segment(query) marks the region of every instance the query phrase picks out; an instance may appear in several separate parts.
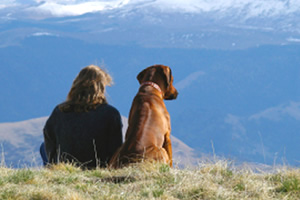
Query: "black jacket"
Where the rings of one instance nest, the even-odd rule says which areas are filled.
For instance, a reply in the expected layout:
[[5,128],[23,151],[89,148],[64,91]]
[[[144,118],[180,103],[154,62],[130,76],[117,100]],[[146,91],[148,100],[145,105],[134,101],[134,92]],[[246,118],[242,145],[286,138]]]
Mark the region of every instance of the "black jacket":
[[107,104],[100,104],[95,110],[91,110],[87,112],[62,112],[58,107],[56,107],[47,121],[44,128],[44,133],[45,147],[49,163],[67,162],[71,162],[85,168],[95,168],[96,166],[105,167],[116,150],[122,143],[122,125],[120,113],[113,107]]

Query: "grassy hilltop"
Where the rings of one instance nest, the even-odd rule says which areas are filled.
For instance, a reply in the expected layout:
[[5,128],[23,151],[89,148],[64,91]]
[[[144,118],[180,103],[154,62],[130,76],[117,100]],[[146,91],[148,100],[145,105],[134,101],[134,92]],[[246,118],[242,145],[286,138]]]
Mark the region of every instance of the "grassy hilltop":
[[112,199],[187,199],[185,200],[200,199],[211,200],[216,199],[221,200],[260,199],[264,200],[271,199],[288,199],[293,200],[300,199],[300,169],[289,169],[285,167],[274,169],[267,172],[255,172],[245,167],[238,168],[233,166],[227,161],[220,160],[213,163],[200,163],[198,167],[194,169],[186,169],[170,168],[166,165],[145,163],[117,170],[100,169],[88,171],[84,171],[71,165],[62,164],[54,166],[50,169],[38,168],[34,168],[12,169],[4,166],[0,167],[0,200],[10,199],[15,200],[22,199],[27,200],[44,200],[57,199],[74,200],[103,199],[107,200]]

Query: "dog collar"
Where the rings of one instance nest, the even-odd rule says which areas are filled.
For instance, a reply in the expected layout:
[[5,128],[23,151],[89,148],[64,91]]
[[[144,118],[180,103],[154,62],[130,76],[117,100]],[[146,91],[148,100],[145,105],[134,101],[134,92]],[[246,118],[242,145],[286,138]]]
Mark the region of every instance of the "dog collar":
[[155,88],[156,89],[162,94],[161,88],[160,88],[158,84],[155,83],[150,81],[145,81],[147,82],[143,82],[141,85],[141,86],[148,85],[149,85]]

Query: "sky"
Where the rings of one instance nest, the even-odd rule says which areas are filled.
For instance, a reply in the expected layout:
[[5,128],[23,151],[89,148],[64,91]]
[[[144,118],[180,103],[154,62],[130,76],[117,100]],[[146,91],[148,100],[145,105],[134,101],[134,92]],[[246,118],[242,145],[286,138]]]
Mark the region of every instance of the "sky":
[[267,17],[275,17],[284,15],[299,14],[300,12],[300,0],[183,0],[108,0],[0,0],[0,11],[13,9],[15,10],[24,11],[33,15],[45,15],[53,17],[74,16],[92,12],[98,12],[123,8],[136,7],[140,7],[150,6],[164,12],[202,13],[217,12],[222,18],[222,15],[227,15],[228,13],[241,14],[247,19],[260,16]]

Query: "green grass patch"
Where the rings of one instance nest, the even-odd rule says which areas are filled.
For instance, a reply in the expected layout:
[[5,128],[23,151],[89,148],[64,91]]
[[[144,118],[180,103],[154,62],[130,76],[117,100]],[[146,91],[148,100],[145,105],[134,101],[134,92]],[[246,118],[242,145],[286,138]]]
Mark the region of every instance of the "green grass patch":
[[300,179],[299,179],[295,177],[292,177],[288,178],[282,181],[282,185],[281,186],[278,190],[280,192],[296,192],[300,193]]
[[54,200],[58,199],[71,200],[100,200],[129,199],[133,200],[148,199],[178,199],[182,200],[211,199],[221,199],[225,200],[242,199],[246,200],[259,199],[269,200],[278,199],[300,199],[300,169],[277,168],[270,172],[254,172],[245,168],[236,168],[225,161],[220,161],[213,163],[201,163],[197,168],[191,169],[186,169],[170,168],[168,165],[156,163],[142,163],[116,170],[106,169],[84,170],[68,164],[64,165],[62,164],[48,168],[34,169],[12,169],[4,167],[0,168],[0,200]]
[[24,184],[28,183],[34,179],[34,172],[29,169],[19,169],[17,170],[11,175],[3,179],[6,179],[8,183],[20,184]]

